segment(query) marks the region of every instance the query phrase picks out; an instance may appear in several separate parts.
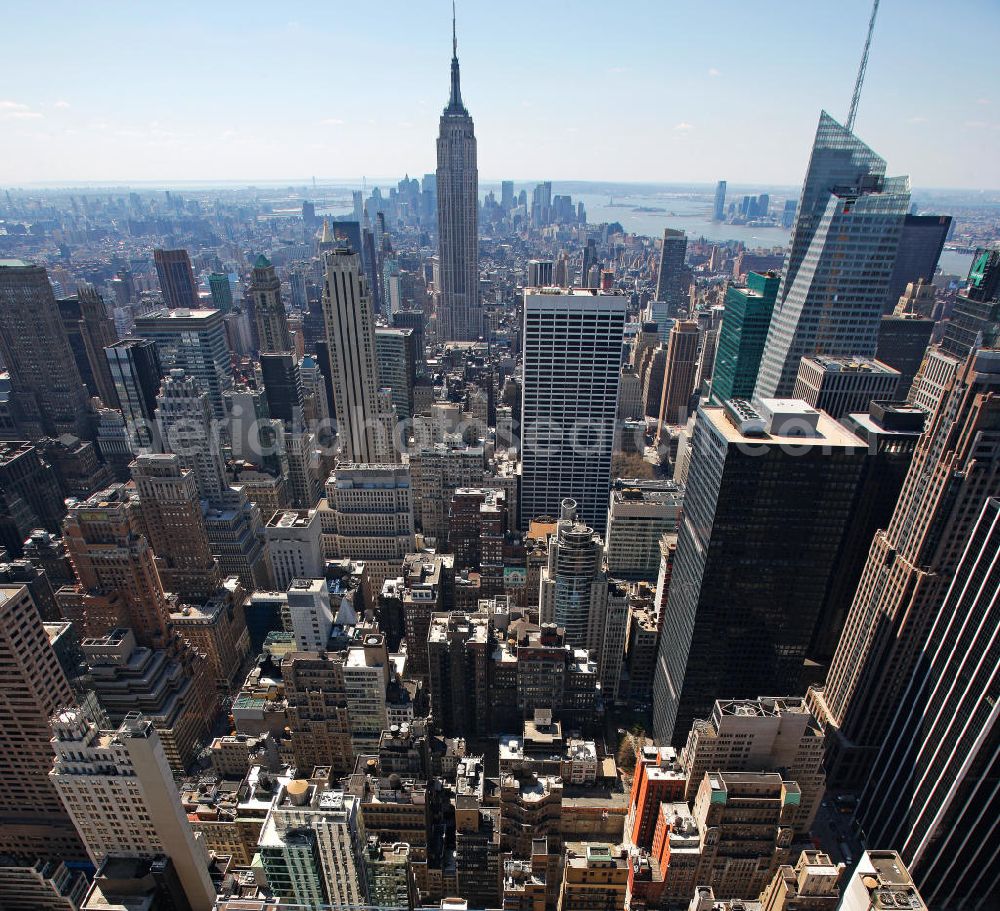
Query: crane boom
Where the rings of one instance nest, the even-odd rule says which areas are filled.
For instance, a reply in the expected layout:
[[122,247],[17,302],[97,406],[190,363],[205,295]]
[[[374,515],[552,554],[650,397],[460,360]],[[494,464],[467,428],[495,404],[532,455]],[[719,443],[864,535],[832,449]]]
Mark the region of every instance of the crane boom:
[[861,90],[865,75],[874,28],[880,0],[874,0],[865,43],[846,124],[847,129],[852,133],[859,103]]

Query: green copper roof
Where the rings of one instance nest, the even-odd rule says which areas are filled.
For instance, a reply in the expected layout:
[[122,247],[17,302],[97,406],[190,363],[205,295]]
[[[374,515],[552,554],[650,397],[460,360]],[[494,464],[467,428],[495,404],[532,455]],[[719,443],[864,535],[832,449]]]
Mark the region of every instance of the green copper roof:
[[257,258],[254,263],[254,268],[257,269],[269,268],[271,265],[270,261],[261,253]]

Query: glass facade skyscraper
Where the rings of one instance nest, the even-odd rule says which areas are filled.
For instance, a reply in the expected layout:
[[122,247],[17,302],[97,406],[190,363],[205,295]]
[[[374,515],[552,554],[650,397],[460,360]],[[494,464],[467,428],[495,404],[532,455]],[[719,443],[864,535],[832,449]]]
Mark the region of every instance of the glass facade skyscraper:
[[732,398],[748,398],[752,396],[778,290],[780,279],[775,273],[761,274],[750,272],[747,276],[745,289],[732,285],[727,289],[723,317],[712,376],[710,398],[712,404],[720,404]]
[[909,181],[906,177],[886,178],[885,161],[848,130],[823,111],[819,123],[755,389],[755,397],[786,397],[792,393],[801,357],[816,354],[874,356],[880,319],[896,257],[902,225],[910,204]]

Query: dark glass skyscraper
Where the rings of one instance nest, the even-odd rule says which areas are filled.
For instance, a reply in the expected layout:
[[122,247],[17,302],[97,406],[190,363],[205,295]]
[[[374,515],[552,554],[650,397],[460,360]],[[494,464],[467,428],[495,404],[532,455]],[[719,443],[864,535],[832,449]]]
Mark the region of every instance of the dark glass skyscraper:
[[478,189],[477,146],[472,118],[462,103],[456,41],[453,34],[453,56],[451,66],[451,89],[449,103],[442,113],[437,144],[437,196],[441,283],[439,302],[440,331],[444,340],[475,340],[482,334],[482,316],[479,298],[478,240]]
[[193,308],[198,306],[198,290],[189,255],[185,249],[167,250],[158,248],[154,253],[154,262],[164,303],[170,309],[181,307]]
[[685,265],[687,238],[683,231],[668,228],[664,230],[656,292],[656,300],[666,302],[668,306],[668,316],[675,319],[679,310],[687,306],[687,291],[688,283]]
[[683,744],[693,720],[708,717],[717,698],[754,698],[762,692],[800,692],[810,647],[823,616],[824,599],[840,567],[838,556],[845,535],[851,534],[856,491],[862,480],[867,452],[858,438],[828,416],[796,401],[764,400],[759,414],[741,401],[699,409],[691,441],[692,452],[682,520],[666,605],[653,688],[655,736],[663,743]]
[[890,276],[887,294],[883,307],[883,313],[887,314],[893,311],[899,299],[905,292],[908,284],[922,278],[928,283],[933,279],[941,252],[952,223],[951,216],[909,214],[904,217],[896,259]]

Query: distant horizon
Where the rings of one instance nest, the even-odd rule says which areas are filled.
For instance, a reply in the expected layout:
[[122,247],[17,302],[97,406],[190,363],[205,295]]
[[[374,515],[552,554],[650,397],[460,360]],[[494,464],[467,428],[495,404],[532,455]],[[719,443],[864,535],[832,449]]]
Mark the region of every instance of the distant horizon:
[[[201,189],[225,188],[248,189],[259,187],[275,188],[310,189],[314,178],[318,189],[361,189],[363,183],[369,188],[397,183],[405,177],[420,180],[425,174],[404,172],[403,174],[385,176],[282,178],[223,179],[201,178],[155,179],[88,180],[67,181],[59,180],[0,184],[0,191],[98,189],[154,189],[184,186]],[[676,181],[533,177],[504,177],[500,178],[480,178],[479,188],[497,186],[509,180],[516,185],[532,186],[547,181],[555,186],[578,185],[645,188],[704,188],[713,191],[718,181]],[[910,185],[913,193],[927,193],[1000,194],[1000,184],[995,187]],[[727,189],[744,188],[786,190],[801,190],[801,181],[788,183],[741,181],[727,181]],[[994,202],[984,202],[983,205],[1000,204],[1000,197]]]

